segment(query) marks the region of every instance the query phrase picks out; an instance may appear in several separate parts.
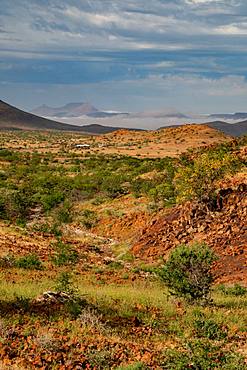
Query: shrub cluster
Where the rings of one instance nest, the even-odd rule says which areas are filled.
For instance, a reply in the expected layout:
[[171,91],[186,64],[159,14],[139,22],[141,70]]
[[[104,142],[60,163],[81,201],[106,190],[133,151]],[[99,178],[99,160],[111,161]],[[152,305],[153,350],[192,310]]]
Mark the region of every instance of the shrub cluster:
[[182,245],[173,250],[166,264],[158,272],[161,279],[167,286],[171,294],[177,296],[185,298],[188,302],[208,302],[210,297],[210,291],[213,280],[213,276],[211,271],[212,265],[216,258],[212,250],[204,244],[195,243],[194,245]]

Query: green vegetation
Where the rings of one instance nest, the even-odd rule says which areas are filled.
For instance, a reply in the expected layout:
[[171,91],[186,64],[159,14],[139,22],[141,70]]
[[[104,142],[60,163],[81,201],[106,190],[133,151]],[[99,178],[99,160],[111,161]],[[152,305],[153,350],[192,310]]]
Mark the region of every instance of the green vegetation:
[[[198,199],[213,199],[215,191],[215,181],[221,179],[227,175],[233,174],[246,164],[243,158],[232,152],[235,148],[233,143],[228,143],[196,151],[192,151],[192,153],[187,155],[182,155],[180,161],[178,169],[175,175],[174,180],[176,199],[178,203],[185,200]],[[239,147],[245,143],[246,139],[239,139]]]
[[237,283],[232,286],[228,287],[224,286],[226,285],[221,285],[219,286],[219,290],[225,295],[240,296],[247,295],[247,288]]
[[[7,163],[0,170],[0,217],[24,226],[33,212],[38,212],[44,215],[53,217],[55,223],[59,224],[72,222],[73,216],[73,204],[90,200],[95,204],[99,204],[105,201],[127,194],[132,194],[136,197],[145,196],[160,207],[170,206],[188,199],[201,198],[214,200],[216,188],[216,181],[227,175],[234,173],[246,164],[244,158],[235,153],[236,145],[240,148],[247,142],[244,138],[235,143],[230,143],[192,151],[175,159],[170,158],[144,159],[113,155],[95,155],[79,158],[74,155],[67,155],[66,166],[59,163],[54,155],[50,154],[26,153],[19,153],[4,149],[0,149],[0,159]],[[91,210],[85,210],[82,216],[82,222],[90,229],[97,221],[97,215],[93,214]]]
[[159,270],[159,275],[169,289],[170,293],[173,295],[184,298],[193,303],[198,301],[207,302],[209,299],[210,289],[213,282],[213,276],[211,270],[212,264],[216,258],[212,250],[204,244],[197,244],[197,243],[191,246],[182,245],[173,250],[168,260],[162,269]]
[[[27,281],[28,271],[18,272],[26,276],[22,283],[12,284],[2,281],[0,285],[2,296],[0,303],[1,323],[3,328],[1,344],[5,350],[5,356],[12,356],[7,348],[14,348],[17,355],[25,361],[33,361],[33,350],[35,350],[36,361],[53,361],[53,367],[58,369],[61,364],[57,362],[56,353],[65,353],[65,359],[75,366],[82,357],[82,347],[85,364],[104,369],[116,368],[123,369],[146,369],[160,367],[167,369],[199,369],[203,370],[214,369],[245,369],[244,359],[237,348],[241,343],[247,323],[246,297],[230,297],[228,302],[222,303],[225,295],[217,290],[213,291],[214,305],[207,307],[184,305],[182,314],[178,312],[175,304],[167,300],[167,292],[160,293],[162,287],[158,281],[149,281],[139,282],[134,285],[127,282],[122,286],[111,284],[100,286],[90,283],[86,279],[77,278],[66,272],[58,275],[55,285],[56,291],[66,292],[73,298],[60,307],[56,306],[49,311],[49,306],[46,302],[37,313],[31,299],[54,285],[53,278],[41,284],[39,276],[32,281]],[[37,338],[45,344],[47,356],[43,353],[43,347],[37,347]],[[13,331],[19,335],[19,339],[10,346]],[[74,351],[75,343],[80,351]],[[51,338],[47,333],[54,334]],[[26,351],[22,350],[25,345]]]
[[22,257],[18,258],[15,262],[15,266],[20,268],[34,270],[39,270],[43,269],[43,265],[41,261],[37,255],[35,254],[29,254],[29,255]]
[[79,256],[78,252],[70,245],[64,243],[60,240],[58,240],[53,246],[55,253],[51,259],[55,266],[73,265],[78,262]]
[[[0,257],[0,367],[13,368],[41,368],[58,369],[67,368],[135,370],[142,369],[183,369],[206,370],[213,369],[244,370],[246,366],[247,288],[239,284],[214,286],[211,269],[215,256],[207,246],[202,244],[182,245],[173,251],[165,265],[163,259],[156,262],[142,262],[131,254],[130,248],[132,240],[125,236],[126,228],[139,232],[143,222],[138,212],[149,220],[158,211],[189,200],[206,202],[216,208],[218,182],[242,169],[246,164],[242,148],[247,142],[246,137],[227,144],[215,145],[207,148],[192,150],[177,158],[148,159],[116,155],[105,155],[77,154],[68,149],[68,144],[62,134],[38,133],[17,133],[18,138],[25,140],[25,135],[48,145],[40,153],[24,151],[0,149],[0,208],[2,253]],[[58,140],[60,144],[56,150],[49,152],[52,147]],[[120,218],[120,226],[115,225]]]
[[207,341],[202,341],[197,339],[195,340],[191,340],[185,343],[183,347],[179,350],[171,350],[166,352],[166,356],[165,361],[162,367],[163,369],[176,370],[183,370],[187,369],[200,370],[216,369],[219,370],[223,369],[232,370],[236,369],[240,370],[244,370],[246,367],[242,356],[236,353],[226,351],[222,345],[212,343]]

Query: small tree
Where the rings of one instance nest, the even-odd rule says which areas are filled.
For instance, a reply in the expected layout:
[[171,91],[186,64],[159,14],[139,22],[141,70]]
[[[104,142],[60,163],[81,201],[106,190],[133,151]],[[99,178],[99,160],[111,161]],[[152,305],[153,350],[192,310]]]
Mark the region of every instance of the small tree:
[[167,262],[159,272],[161,278],[167,286],[171,294],[174,295],[185,298],[189,302],[201,301],[208,302],[210,291],[213,280],[213,276],[211,270],[212,264],[216,257],[212,250],[205,244],[196,243],[192,246],[182,245],[176,248],[171,254]]

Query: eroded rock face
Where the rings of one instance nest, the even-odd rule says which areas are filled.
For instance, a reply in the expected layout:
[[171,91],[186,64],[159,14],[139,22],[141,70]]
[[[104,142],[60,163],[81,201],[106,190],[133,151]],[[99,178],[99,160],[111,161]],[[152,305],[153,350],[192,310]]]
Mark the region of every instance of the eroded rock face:
[[132,252],[139,257],[154,259],[161,256],[165,259],[167,258],[171,249],[182,243],[190,243],[194,241],[203,241],[213,248],[217,255],[220,257],[214,268],[216,277],[220,281],[224,282],[229,281],[247,281],[247,183],[240,183],[222,188],[218,193],[217,201],[213,204],[207,201],[199,202],[187,202],[186,204],[175,207],[166,215],[153,221],[143,232],[139,239],[132,248]]

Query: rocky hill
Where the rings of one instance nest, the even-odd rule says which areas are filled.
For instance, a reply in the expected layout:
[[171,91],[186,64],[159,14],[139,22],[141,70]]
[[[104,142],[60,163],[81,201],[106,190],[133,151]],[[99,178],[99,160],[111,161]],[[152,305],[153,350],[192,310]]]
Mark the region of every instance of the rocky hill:
[[247,281],[247,227],[246,223],[247,215],[247,179],[246,172],[240,176],[234,177],[222,186],[217,195],[217,200],[215,204],[206,201],[195,201],[176,206],[164,215],[153,220],[143,231],[139,239],[135,244],[132,249],[135,255],[143,258],[152,259],[156,259],[160,257],[167,259],[169,252],[179,244],[197,241],[203,241],[213,248],[219,257],[215,267],[215,273],[217,280],[221,282],[242,281]]

